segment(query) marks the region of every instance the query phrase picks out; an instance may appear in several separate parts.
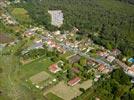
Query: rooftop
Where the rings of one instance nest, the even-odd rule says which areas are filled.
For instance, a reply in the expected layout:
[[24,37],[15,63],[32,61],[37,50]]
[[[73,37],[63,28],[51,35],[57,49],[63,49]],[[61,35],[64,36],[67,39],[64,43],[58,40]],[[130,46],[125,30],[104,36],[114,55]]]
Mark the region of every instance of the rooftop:
[[69,63],[74,63],[80,60],[81,56],[80,58],[80,55],[76,54],[77,55],[73,55],[73,56],[69,58]]
[[55,73],[56,73],[62,69],[60,68],[59,68],[57,64],[52,64],[49,68],[50,72]]
[[63,14],[61,10],[49,10],[48,12],[51,16],[51,20],[52,20],[51,24],[55,26],[60,27],[63,23],[64,17],[63,19]]
[[81,79],[78,77],[76,77],[74,78],[69,81],[68,82],[69,85],[72,86],[73,86],[80,82]]

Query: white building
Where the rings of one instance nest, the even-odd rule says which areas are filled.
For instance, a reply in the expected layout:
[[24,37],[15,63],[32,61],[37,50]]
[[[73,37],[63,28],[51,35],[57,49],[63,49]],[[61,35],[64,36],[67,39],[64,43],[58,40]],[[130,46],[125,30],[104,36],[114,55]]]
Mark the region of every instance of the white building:
[[115,59],[115,57],[113,56],[108,56],[107,59],[107,61],[111,62],[110,63],[114,61]]
[[63,23],[64,17],[63,19],[63,14],[61,10],[49,10],[48,12],[51,16],[51,24],[58,27],[62,27],[61,26]]

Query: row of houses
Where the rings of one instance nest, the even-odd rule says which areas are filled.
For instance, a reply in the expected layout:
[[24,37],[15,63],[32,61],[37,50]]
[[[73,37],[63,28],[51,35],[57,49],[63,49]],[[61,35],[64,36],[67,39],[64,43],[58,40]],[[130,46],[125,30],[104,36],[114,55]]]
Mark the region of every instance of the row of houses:
[[50,39],[47,41],[46,42],[49,47],[57,49],[60,53],[65,53],[66,51],[64,48],[59,45],[54,41]]
[[104,58],[107,58],[105,59],[111,63],[115,60],[115,56],[116,56],[120,54],[117,50],[119,49],[115,50],[115,48],[112,52],[105,50],[107,51],[98,51],[97,54],[98,55]]
[[18,23],[8,14],[6,14],[2,13],[0,17],[1,21],[2,19],[4,23],[8,25],[16,25]]
[[99,67],[97,69],[98,71],[104,74],[108,73],[112,71],[112,68],[110,68],[103,64],[99,64]]

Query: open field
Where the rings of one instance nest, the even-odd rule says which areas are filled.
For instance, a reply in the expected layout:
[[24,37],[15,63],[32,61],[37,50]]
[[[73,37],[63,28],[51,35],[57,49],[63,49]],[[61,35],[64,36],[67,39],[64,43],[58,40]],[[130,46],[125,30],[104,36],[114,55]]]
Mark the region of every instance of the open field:
[[44,70],[47,71],[49,66],[52,64],[53,64],[53,62],[45,57],[44,56],[31,62],[22,66],[22,71],[21,72],[26,74],[22,75],[22,78],[27,78],[31,77],[31,76],[36,74]]
[[79,96],[81,93],[79,90],[74,88],[67,85],[62,81],[56,85],[46,92],[44,92],[44,96],[48,93],[50,92],[63,99],[64,100],[70,100],[77,96]]
[[78,84],[72,88],[75,88],[79,90],[79,88],[82,88],[86,90],[92,86],[92,80],[89,80],[85,81],[80,84]]
[[57,96],[52,93],[49,93],[45,95],[45,98],[48,100],[64,100],[62,99],[61,98]]
[[13,38],[8,37],[7,35],[3,34],[0,33],[0,43],[9,43],[13,41]]
[[29,15],[28,14],[27,10],[26,10],[23,8],[14,8],[11,13],[18,21],[23,22],[30,22],[31,20]]
[[37,98],[38,96],[38,99],[43,100],[43,96],[41,95],[40,90],[39,92],[36,88],[32,87],[32,89],[35,91],[33,92],[29,86],[25,81],[26,80],[21,80],[20,76],[22,75],[19,72],[21,71],[21,67],[18,62],[19,62],[18,59],[19,61],[18,57],[14,56],[9,56],[9,55],[7,56],[0,56],[0,70],[1,68],[0,77],[0,89],[1,93],[0,96],[0,100],[32,100],[36,97]]
[[41,72],[31,77],[30,76],[30,80],[33,82],[31,83],[38,84],[43,81],[47,81],[45,80],[49,79],[50,75],[44,71]]

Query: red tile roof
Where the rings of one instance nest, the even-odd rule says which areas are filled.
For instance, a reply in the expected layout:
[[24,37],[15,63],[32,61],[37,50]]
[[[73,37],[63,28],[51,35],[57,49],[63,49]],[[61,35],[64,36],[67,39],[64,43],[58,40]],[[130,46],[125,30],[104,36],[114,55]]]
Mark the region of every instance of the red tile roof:
[[105,69],[105,65],[101,64],[98,68],[99,71],[103,71]]
[[60,69],[57,64],[52,64],[49,68],[50,72],[55,73],[59,71]]
[[74,78],[67,83],[71,86],[73,86],[80,82],[81,79],[78,77],[76,77]]
[[134,72],[134,67],[130,67],[129,70],[133,72]]

